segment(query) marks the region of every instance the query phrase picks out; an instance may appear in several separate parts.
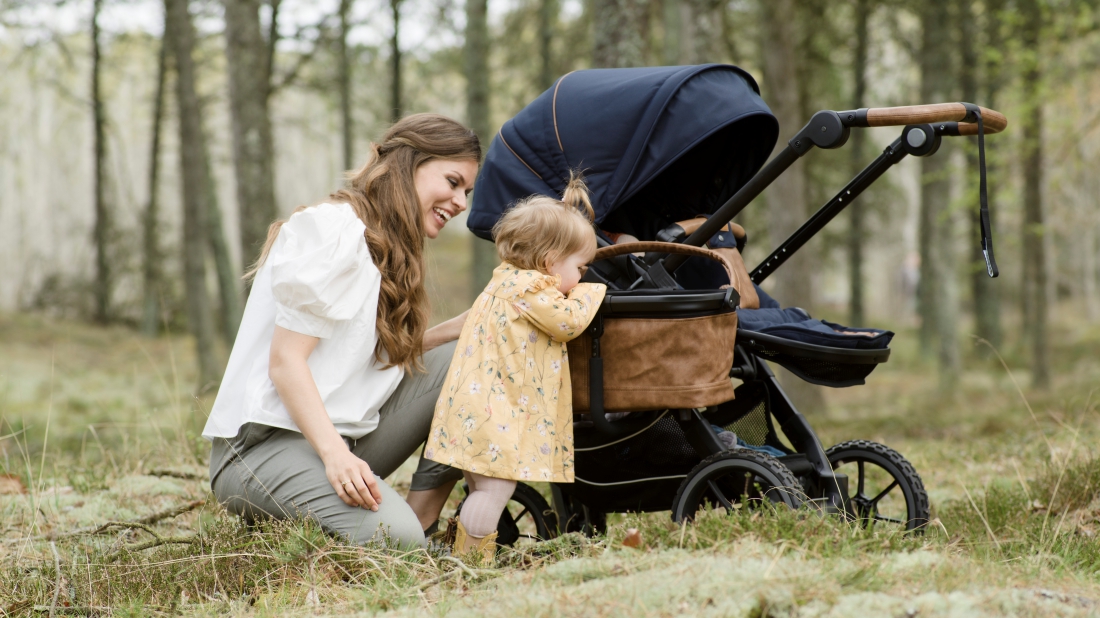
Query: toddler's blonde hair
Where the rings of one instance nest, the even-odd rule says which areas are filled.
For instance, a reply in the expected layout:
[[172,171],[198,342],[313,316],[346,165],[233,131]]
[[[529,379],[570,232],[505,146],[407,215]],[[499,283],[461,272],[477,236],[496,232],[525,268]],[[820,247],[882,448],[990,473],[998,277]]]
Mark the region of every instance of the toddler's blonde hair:
[[594,253],[596,248],[596,237],[594,227],[594,214],[583,177],[576,173],[572,173],[561,200],[541,195],[530,196],[518,202],[502,216],[494,226],[492,232],[500,259],[521,269],[546,271],[553,262],[570,255],[588,250]]

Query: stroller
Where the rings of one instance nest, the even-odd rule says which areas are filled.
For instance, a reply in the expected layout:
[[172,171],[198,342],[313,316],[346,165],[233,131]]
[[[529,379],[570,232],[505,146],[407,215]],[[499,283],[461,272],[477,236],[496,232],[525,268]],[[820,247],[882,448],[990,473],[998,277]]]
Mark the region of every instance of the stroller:
[[[805,321],[748,331],[753,305],[779,307],[757,286],[889,168],[907,156],[934,155],[943,136],[978,135],[981,160],[982,244],[990,276],[996,276],[985,201],[984,134],[1002,131],[1008,123],[1002,114],[967,103],[819,112],[768,162],[780,130],[751,76],[735,66],[711,64],[701,66],[586,70],[567,74],[501,128],[488,151],[469,213],[468,226],[479,237],[491,240],[490,229],[511,203],[532,194],[560,195],[572,169],[581,169],[589,183],[601,248],[584,279],[609,285],[600,315],[626,311],[651,319],[736,312],[741,316],[728,375],[741,381],[727,401],[700,407],[691,404],[609,415],[603,408],[599,339],[604,319],[594,320],[582,358],[570,347],[575,399],[589,402],[587,413],[574,415],[575,484],[551,484],[552,506],[533,488],[520,482],[499,527],[501,545],[525,538],[546,539],[566,531],[602,532],[609,512],[669,511],[678,523],[707,508],[735,509],[766,501],[794,507],[810,504],[864,523],[918,531],[929,521],[929,501],[920,477],[904,456],[881,444],[857,439],[825,449],[809,424],[788,398],[768,363],[779,364],[810,383],[834,387],[855,386],[890,356],[888,332],[846,328]],[[853,127],[902,126],[901,135],[749,274],[739,256],[747,235],[731,220],[800,157],[814,148],[833,149],[843,146]],[[725,237],[734,291],[722,287],[722,269],[667,242],[692,249]],[[645,243],[615,246],[613,239],[625,232]],[[573,370],[574,363],[591,372],[591,380]]]

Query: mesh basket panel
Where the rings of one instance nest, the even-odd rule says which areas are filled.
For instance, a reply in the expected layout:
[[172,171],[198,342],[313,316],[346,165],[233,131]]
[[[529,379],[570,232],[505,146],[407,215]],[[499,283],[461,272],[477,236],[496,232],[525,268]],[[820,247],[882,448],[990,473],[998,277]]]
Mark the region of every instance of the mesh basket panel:
[[[603,483],[651,477],[684,474],[702,459],[687,440],[677,421],[669,414],[662,418],[647,430],[638,435],[618,443],[591,451],[578,450],[575,454],[576,475],[586,480]],[[593,427],[577,427],[574,432],[599,432]]]
[[752,445],[761,446],[769,443],[768,437],[772,430],[771,424],[768,420],[765,401],[761,400],[750,412],[738,420],[725,425],[724,429],[733,432],[745,442]]

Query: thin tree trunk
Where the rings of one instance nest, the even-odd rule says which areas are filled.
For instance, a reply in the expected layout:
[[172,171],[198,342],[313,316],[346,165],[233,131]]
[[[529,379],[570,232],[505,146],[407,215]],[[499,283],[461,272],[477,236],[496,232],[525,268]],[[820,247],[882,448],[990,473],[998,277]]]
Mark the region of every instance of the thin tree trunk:
[[[776,152],[785,147],[787,142],[803,125],[806,119],[802,117],[800,84],[797,77],[800,60],[796,19],[792,17],[798,9],[794,0],[771,0],[762,3],[762,32],[765,38],[762,42],[763,87],[768,101],[780,124],[780,138],[776,146]],[[768,202],[767,224],[770,240],[775,245],[784,240],[809,218],[806,200],[806,182],[804,161],[792,166],[765,191]],[[786,305],[812,310],[813,301],[810,252],[804,247],[773,275],[776,297]]]
[[98,20],[103,0],[94,0],[91,21],[92,57],[91,93],[94,129],[94,199],[95,219],[93,235],[96,253],[95,257],[94,308],[94,318],[101,323],[108,321],[110,312],[111,278],[109,251],[109,243],[111,224],[106,195],[106,151],[105,116],[100,89],[101,55]]
[[[938,154],[921,159],[922,182],[920,212],[921,276],[918,289],[921,320],[921,350],[927,355],[937,351],[941,389],[947,391],[953,388],[957,379],[960,364],[957,333],[957,289],[954,248],[954,219],[947,208],[950,198],[950,156],[946,139]],[[921,103],[935,103],[949,101],[953,98],[954,75],[951,70],[953,51],[949,25],[951,21],[950,0],[932,0],[924,4],[922,11],[922,46],[920,51]],[[939,346],[932,346],[936,339]]]
[[355,166],[353,148],[353,120],[351,110],[351,71],[348,47],[348,36],[350,28],[348,17],[353,0],[341,0],[339,8],[340,34],[337,42],[338,46],[338,85],[340,98],[341,126],[343,145],[344,169],[349,170]]
[[165,35],[171,42],[177,77],[176,81],[179,117],[182,199],[184,219],[183,231],[184,271],[189,329],[196,339],[199,374],[198,391],[203,392],[218,381],[219,372],[214,351],[214,329],[206,286],[207,218],[209,211],[206,176],[207,166],[199,100],[195,88],[194,66],[192,56],[195,36],[187,0],[165,0],[166,16]]
[[1045,219],[1042,195],[1043,122],[1042,113],[1042,74],[1039,63],[1039,51],[1042,23],[1042,12],[1038,0],[1023,0],[1019,6],[1023,25],[1021,34],[1023,48],[1031,52],[1026,58],[1023,69],[1023,106],[1021,121],[1023,174],[1024,178],[1023,279],[1024,330],[1028,338],[1033,387],[1044,389],[1050,386],[1048,333],[1047,260],[1045,241]]
[[240,220],[240,238],[243,262],[250,263],[258,256],[266,239],[268,227],[276,217],[273,169],[273,140],[268,105],[270,89],[268,61],[268,48],[261,31],[259,16],[260,0],[223,0],[225,11],[225,34],[233,141],[233,155],[236,177],[236,189]]
[[158,225],[159,213],[158,186],[160,143],[164,101],[168,47],[167,38],[162,38],[158,61],[157,78],[153,109],[152,136],[150,148],[148,194],[148,199],[143,217],[143,309],[141,331],[147,336],[155,336],[159,330],[163,274]]
[[401,51],[399,37],[401,0],[389,0],[392,14],[393,28],[391,40],[391,78],[390,105],[393,123],[402,118],[402,86],[401,63]]
[[680,46],[679,64],[696,64],[720,61],[723,54],[722,31],[723,26],[722,15],[718,12],[725,10],[725,3],[714,0],[679,0],[679,34],[677,38]]
[[682,30],[681,23],[681,12],[680,8],[681,0],[662,0],[664,37],[663,42],[663,60],[665,65],[677,65],[681,63],[681,46],[680,39]]
[[[803,125],[808,118],[803,118],[802,103],[803,95],[798,77],[801,59],[805,57],[799,47],[798,12],[801,7],[793,0],[767,0],[761,3],[761,56],[763,72],[763,86],[768,101],[780,124],[780,139],[776,146],[777,152]],[[777,246],[808,219],[806,170],[804,162],[798,162],[777,179],[766,191],[768,236],[772,244]],[[814,301],[812,270],[815,266],[812,247],[804,247],[773,275],[775,297],[785,306],[798,306],[812,313]],[[780,373],[784,387],[799,409],[808,413],[819,411],[825,406],[820,388],[805,382],[782,369]]]
[[552,46],[554,27],[557,20],[558,5],[556,0],[539,0],[539,52],[540,56],[539,89],[544,90],[550,87],[555,79],[553,68]]
[[[996,281],[988,277],[983,254],[977,240],[981,234],[979,218],[975,215],[971,217],[972,228],[967,242],[971,248],[971,287],[974,306],[976,335],[988,341],[995,347],[999,347],[1003,340],[1000,305],[999,287]],[[1003,82],[1000,54],[986,54],[984,65],[984,96],[982,101],[974,101],[970,98],[978,95],[964,92],[964,100],[995,109],[999,92]],[[1005,0],[985,0],[985,47],[989,49],[1000,49],[1003,42],[1000,33]],[[971,44],[964,44],[964,50],[970,51],[968,64],[977,65],[979,61],[974,44],[977,34],[973,28],[965,28],[963,35]],[[997,176],[998,169],[996,157],[987,157],[987,176],[989,187],[998,187]],[[975,178],[978,170],[976,152],[970,149],[968,160],[971,178]],[[990,191],[989,196],[992,214],[998,212],[992,203],[997,195],[996,191]],[[973,86],[963,83],[964,90],[978,91],[976,82]],[[980,354],[989,355],[989,349],[979,345]],[[996,218],[992,218],[990,223],[996,236]],[[961,21],[971,21],[972,17]]]
[[[465,65],[467,82],[467,121],[483,144],[488,144],[492,133],[489,114],[489,36],[487,18],[487,0],[467,0],[466,5]],[[498,261],[495,247],[492,243],[471,235],[472,251],[472,265],[470,282],[472,299],[477,296],[492,277],[492,272]]]
[[639,67],[645,65],[645,52],[646,46],[645,27],[647,12],[647,3],[643,0],[593,0],[594,43],[593,50],[593,66],[597,68]]
[[[863,266],[863,250],[865,241],[863,200],[857,199],[846,208],[849,212],[849,231],[847,241],[850,289],[849,300],[849,320],[852,325],[857,326],[864,324],[865,320]],[[869,35],[868,26],[869,14],[872,10],[871,0],[856,0],[854,33],[855,43],[853,62],[853,94],[852,109],[866,107],[866,79]],[[852,175],[856,174],[867,164],[863,157],[865,134],[862,130],[852,131],[849,145],[852,159]]]
[[233,265],[223,224],[223,216],[218,204],[216,186],[209,165],[209,157],[204,155],[207,166],[205,176],[208,212],[207,217],[207,232],[214,260],[221,302],[219,306],[223,339],[231,348],[239,328],[242,315],[242,284],[239,273]]

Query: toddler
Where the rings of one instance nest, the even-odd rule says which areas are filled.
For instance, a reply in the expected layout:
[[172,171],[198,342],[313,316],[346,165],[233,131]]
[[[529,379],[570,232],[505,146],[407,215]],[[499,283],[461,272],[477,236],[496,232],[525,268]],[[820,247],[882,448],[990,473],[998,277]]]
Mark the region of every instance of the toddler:
[[596,252],[593,212],[582,179],[572,176],[561,201],[546,196],[532,196],[516,204],[494,225],[493,234],[502,262],[475,303],[465,323],[435,411],[430,436],[425,446],[425,458],[462,469],[470,491],[456,523],[454,552],[459,555],[475,552],[488,564],[494,556],[497,523],[519,479],[567,483],[574,480],[571,394],[566,343],[583,333],[595,315],[607,289],[601,284],[578,283]]

